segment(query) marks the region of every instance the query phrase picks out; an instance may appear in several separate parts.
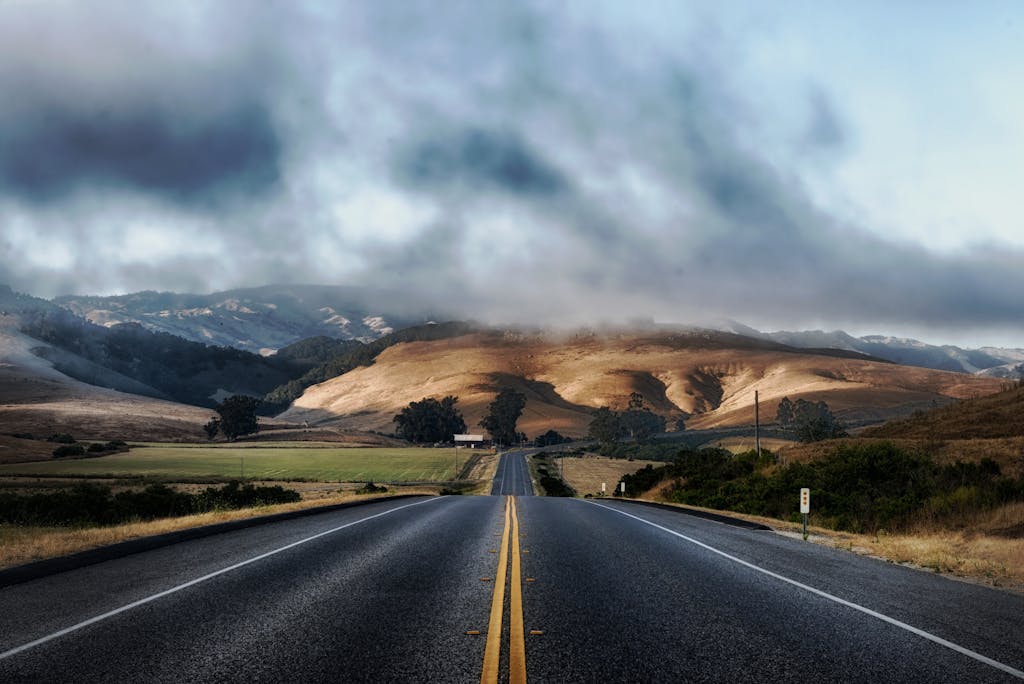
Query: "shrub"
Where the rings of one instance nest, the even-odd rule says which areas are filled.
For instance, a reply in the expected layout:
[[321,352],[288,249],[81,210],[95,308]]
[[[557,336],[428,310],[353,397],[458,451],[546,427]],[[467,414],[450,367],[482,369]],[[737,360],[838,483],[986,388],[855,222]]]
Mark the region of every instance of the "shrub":
[[376,485],[371,481],[364,483],[364,486],[356,490],[356,494],[363,494],[382,493],[388,491],[386,487]]
[[799,519],[797,493],[802,486],[812,489],[813,515],[823,525],[855,532],[898,528],[924,516],[963,520],[966,513],[1024,498],[1024,480],[1002,477],[998,465],[987,458],[978,463],[956,463],[939,467],[927,457],[900,449],[891,443],[843,445],[824,458],[812,463],[795,463],[780,469],[769,452],[758,459],[755,451],[735,456],[718,449],[680,452],[674,463],[661,469],[645,468],[623,478],[628,495],[635,496],[665,480],[672,481],[666,497],[675,502],[787,519]]
[[74,444],[76,440],[69,434],[65,433],[56,433],[47,438],[47,441],[55,443],[68,444]]
[[53,450],[52,455],[57,458],[85,455],[85,449],[80,445],[74,444],[72,445],[63,445],[58,447]]

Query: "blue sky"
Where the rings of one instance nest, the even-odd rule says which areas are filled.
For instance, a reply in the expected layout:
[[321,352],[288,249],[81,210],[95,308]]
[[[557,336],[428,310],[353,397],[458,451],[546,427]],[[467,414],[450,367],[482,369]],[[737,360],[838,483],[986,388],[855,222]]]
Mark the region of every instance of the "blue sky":
[[39,296],[160,289],[205,291],[278,282],[349,283],[426,291],[488,320],[580,324],[647,318],[676,323],[731,317],[761,328],[830,328],[917,336],[930,341],[1024,346],[1024,215],[1018,205],[1024,136],[1024,6],[1019,3],[352,2],[37,3],[18,0],[0,3],[0,90],[18,95],[0,102],[0,281]]

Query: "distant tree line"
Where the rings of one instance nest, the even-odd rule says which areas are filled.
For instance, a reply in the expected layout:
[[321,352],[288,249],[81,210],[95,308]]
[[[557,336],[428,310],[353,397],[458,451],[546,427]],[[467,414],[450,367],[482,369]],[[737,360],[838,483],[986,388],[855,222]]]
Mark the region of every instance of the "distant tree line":
[[29,494],[0,492],[0,523],[31,526],[58,526],[113,525],[130,521],[182,516],[211,511],[292,502],[300,500],[298,492],[277,486],[241,485],[236,481],[219,488],[209,487],[196,494],[182,492],[161,484],[151,485],[140,491],[124,491],[114,494],[108,487],[87,483],[54,492]]
[[[22,318],[22,331],[35,338],[69,352],[156,390],[156,395],[193,405],[212,407],[215,402],[212,396],[221,388],[227,387],[254,393],[259,396],[288,380],[296,371],[290,364],[229,347],[208,346],[166,333],[151,331],[136,323],[122,323],[108,328],[91,323],[66,310],[60,308],[26,313]],[[96,382],[95,372],[72,364],[63,364],[59,358],[55,362],[59,370],[87,382]]]

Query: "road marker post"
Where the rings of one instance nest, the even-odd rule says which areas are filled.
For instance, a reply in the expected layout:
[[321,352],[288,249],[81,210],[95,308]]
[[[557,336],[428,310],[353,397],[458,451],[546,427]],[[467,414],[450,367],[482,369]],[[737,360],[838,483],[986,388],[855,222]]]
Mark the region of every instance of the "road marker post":
[[621,480],[620,485],[620,491],[622,496],[625,496],[626,488],[625,482]]
[[807,522],[808,524],[808,515],[810,511],[810,492],[809,488],[801,488],[800,493],[800,510],[803,520],[803,539],[808,540]]
[[603,482],[601,484],[601,491],[603,497],[606,493],[606,484],[607,483]]

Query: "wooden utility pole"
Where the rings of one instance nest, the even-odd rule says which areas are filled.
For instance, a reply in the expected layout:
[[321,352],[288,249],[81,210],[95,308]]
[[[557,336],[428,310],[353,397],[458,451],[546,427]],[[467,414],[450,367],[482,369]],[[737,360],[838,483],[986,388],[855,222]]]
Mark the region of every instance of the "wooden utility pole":
[[761,456],[761,452],[759,428],[759,392],[755,389],[755,446],[758,460]]

